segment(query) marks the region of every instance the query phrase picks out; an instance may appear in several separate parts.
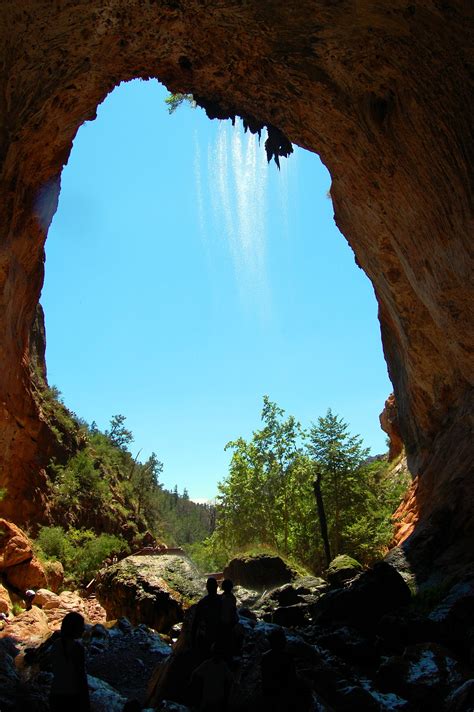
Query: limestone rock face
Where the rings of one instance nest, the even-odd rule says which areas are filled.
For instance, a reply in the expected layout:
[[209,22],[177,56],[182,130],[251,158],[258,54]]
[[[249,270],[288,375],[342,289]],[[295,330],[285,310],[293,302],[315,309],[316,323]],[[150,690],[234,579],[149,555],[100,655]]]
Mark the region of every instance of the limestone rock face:
[[20,642],[31,644],[39,644],[49,637],[51,632],[46,613],[36,606],[33,606],[30,611],[25,611],[14,617],[5,629],[0,634],[0,638],[8,637]]
[[0,613],[4,613],[8,614],[12,608],[12,602],[8,590],[0,583]]
[[40,561],[34,558],[29,561],[24,562],[8,568],[5,572],[5,577],[8,584],[22,593],[28,589],[44,588],[48,585],[46,572]]
[[[158,78],[174,91],[191,92],[212,118],[245,117],[252,130],[266,124],[286,151],[289,140],[319,154],[331,173],[335,221],[353,248],[357,262],[372,281],[378,302],[383,346],[397,403],[399,427],[413,474],[420,478],[413,494],[419,528],[435,526],[439,511],[448,512],[452,520],[451,541],[467,536],[474,529],[474,495],[472,427],[472,197],[470,191],[473,160],[470,119],[473,113],[471,29],[473,4],[469,0],[374,3],[274,0],[270,3],[207,2],[205,9],[199,0],[54,3],[26,0],[21,3],[4,3],[0,17],[2,119],[0,125],[0,201],[3,219],[0,230],[0,457],[1,485],[9,490],[1,510],[17,522],[42,518],[44,510],[44,466],[55,449],[54,438],[33,398],[29,366],[35,352],[30,337],[43,280],[44,240],[58,201],[61,173],[79,125],[95,116],[96,106],[119,82],[136,78]],[[419,547],[424,537],[412,540]]]
[[398,421],[398,412],[394,394],[392,393],[385,402],[384,409],[379,417],[381,427],[384,432],[387,433],[389,440],[389,449],[388,458],[390,462],[403,452],[403,442],[400,433]]
[[29,560],[33,558],[33,552],[30,541],[21,529],[11,522],[4,519],[0,519],[0,572],[9,567],[16,565]]
[[192,602],[200,599],[205,593],[204,583],[190,562],[180,556],[166,555],[134,556],[132,555],[101,571],[97,579],[96,592],[98,599],[107,612],[108,619],[125,617],[135,624],[145,623],[159,632],[166,632],[176,623],[182,620],[185,608]]

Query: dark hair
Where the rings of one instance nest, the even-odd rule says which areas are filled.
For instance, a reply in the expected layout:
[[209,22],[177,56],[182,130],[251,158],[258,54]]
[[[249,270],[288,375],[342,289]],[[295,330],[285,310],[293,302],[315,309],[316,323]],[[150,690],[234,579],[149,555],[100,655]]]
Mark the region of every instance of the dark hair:
[[231,592],[233,588],[233,584],[232,580],[228,579],[224,579],[221,584],[221,587],[224,592]]
[[217,581],[215,577],[209,577],[206,582],[206,586],[208,593],[217,593],[218,587]]
[[64,639],[75,639],[81,637],[84,632],[85,623],[82,615],[73,611],[67,614],[63,619],[61,626],[61,637]]

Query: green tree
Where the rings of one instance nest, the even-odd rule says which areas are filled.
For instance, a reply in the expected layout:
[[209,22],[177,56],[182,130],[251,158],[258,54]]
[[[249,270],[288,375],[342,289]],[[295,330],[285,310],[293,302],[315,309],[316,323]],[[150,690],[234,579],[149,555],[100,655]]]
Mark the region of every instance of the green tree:
[[295,524],[293,515],[296,497],[300,487],[299,481],[304,476],[304,461],[301,444],[301,427],[293,416],[284,417],[286,412],[264,395],[262,414],[263,428],[253,433],[251,441],[240,438],[227,444],[226,449],[232,449],[233,453],[228,476],[219,486],[216,539],[220,537],[225,548],[243,547],[249,544],[266,544],[289,555],[294,545]]
[[[324,514],[330,512],[331,524],[329,528],[332,547],[332,557],[340,553],[343,528],[364,496],[364,479],[361,475],[361,468],[369,453],[369,449],[364,447],[362,439],[359,435],[350,435],[348,423],[328,409],[325,417],[319,417],[317,424],[312,424],[308,433],[307,451],[314,463],[317,484],[319,480],[319,493],[321,497],[319,508],[320,524],[324,530]],[[326,505],[321,513],[321,506],[323,491]],[[315,495],[318,490],[316,483]]]
[[192,94],[180,93],[172,93],[164,99],[167,106],[168,113],[171,115],[182,105],[187,103],[189,105],[193,108],[197,107]]
[[126,416],[119,414],[112,416],[110,423],[110,430],[106,430],[105,434],[115,446],[121,449],[127,449],[127,446],[134,440],[132,432],[125,428],[124,424],[126,419]]

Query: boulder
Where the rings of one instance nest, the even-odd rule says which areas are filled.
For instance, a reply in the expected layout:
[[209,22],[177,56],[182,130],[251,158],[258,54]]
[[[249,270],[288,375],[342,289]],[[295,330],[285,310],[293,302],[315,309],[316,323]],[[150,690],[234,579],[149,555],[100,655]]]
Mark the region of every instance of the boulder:
[[379,665],[380,659],[372,640],[364,635],[359,631],[353,628],[346,626],[328,627],[320,631],[314,636],[318,645],[327,649],[332,653],[347,662],[359,665],[370,666]]
[[4,613],[8,614],[12,608],[12,603],[9,592],[0,582],[0,613]]
[[0,638],[9,637],[16,641],[33,645],[41,643],[45,638],[49,637],[51,632],[48,623],[48,619],[45,612],[36,606],[34,606],[28,611],[24,611],[12,619],[0,634]]
[[459,664],[449,651],[434,642],[407,647],[402,656],[394,656],[386,660],[380,667],[377,674],[377,681],[379,686],[383,691],[394,692],[409,700],[422,712],[444,711],[446,698],[456,690],[463,680]]
[[296,572],[280,557],[266,554],[260,554],[256,555],[244,555],[234,558],[223,571],[225,578],[230,578],[234,583],[247,588],[258,590],[262,590],[279,586],[286,583],[290,583],[296,576]]
[[46,609],[57,608],[60,604],[60,600],[58,595],[47,589],[38,589],[33,600],[34,605],[45,610]]
[[14,658],[18,651],[14,647],[9,639],[0,639],[0,710],[14,710],[18,699],[18,695],[20,687],[20,680],[18,672],[15,665]]
[[[62,621],[66,614],[72,611],[80,613],[85,619],[87,623],[90,623],[86,602],[77,592],[63,591],[60,595],[53,598],[56,594],[49,592],[48,602],[42,607],[47,617],[49,627],[52,632],[60,628]],[[36,598],[33,600],[36,602]]]
[[190,561],[182,557],[174,555],[132,555],[100,572],[97,578],[96,591],[97,598],[106,611],[109,618],[113,619],[125,616],[134,624],[145,623],[156,630],[162,632],[169,630],[174,624],[182,620],[185,608],[191,603],[201,598],[205,592],[204,582]]
[[294,580],[293,585],[297,594],[302,595],[318,595],[318,596],[328,588],[328,584],[323,578],[307,575],[305,576],[299,576]]
[[347,555],[339,555],[332,560],[326,572],[327,579],[332,586],[336,587],[340,587],[347,581],[352,579],[362,571],[362,566],[358,561]]
[[96,712],[122,712],[126,699],[116,690],[104,681],[98,678],[88,675],[88,682],[91,708]]
[[29,560],[33,558],[33,552],[30,540],[22,530],[14,524],[0,517],[0,572],[8,568]]
[[474,638],[474,579],[460,582],[453,586],[448,594],[434,610],[429,614],[428,619],[437,630],[437,639],[444,644],[455,649],[464,655],[469,656]]
[[334,703],[338,712],[353,712],[357,710],[365,712],[380,712],[380,705],[372,695],[360,685],[348,683],[347,681],[344,681],[336,687],[336,691],[334,697]]
[[381,617],[386,614],[407,605],[411,599],[410,589],[400,574],[391,566],[385,562],[379,562],[371,569],[365,572],[344,588],[330,591],[320,598],[312,607],[313,620],[320,624],[337,622],[350,625],[360,630],[374,631]]
[[474,679],[468,680],[455,690],[447,699],[446,712],[464,712],[474,710]]
[[279,606],[290,606],[299,603],[301,603],[303,599],[298,595],[294,587],[290,584],[285,584],[284,586],[280,587],[273,592],[271,597],[278,601]]
[[58,593],[63,584],[64,580],[64,569],[62,564],[58,561],[53,561],[52,560],[44,562],[44,566],[46,573],[48,584],[48,588],[55,593]]
[[292,627],[303,626],[307,621],[309,616],[308,613],[308,606],[303,603],[297,603],[294,605],[283,606],[275,609],[272,616],[272,622],[285,627]]
[[5,572],[6,582],[13,588],[23,592],[28,589],[47,588],[47,576],[44,567],[38,559],[32,558],[31,560],[9,567]]
[[405,648],[409,645],[437,640],[438,635],[435,624],[426,616],[410,608],[394,613],[389,613],[383,616],[380,620],[377,627],[378,642],[381,653],[390,655],[397,654],[401,654]]

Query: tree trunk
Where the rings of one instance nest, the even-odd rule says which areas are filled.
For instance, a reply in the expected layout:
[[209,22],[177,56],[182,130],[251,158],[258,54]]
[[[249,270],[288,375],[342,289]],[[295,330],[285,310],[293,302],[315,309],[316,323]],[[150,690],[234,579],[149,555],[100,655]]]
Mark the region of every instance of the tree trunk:
[[321,490],[321,472],[317,472],[313,484],[313,489],[317,505],[320,528],[324,546],[327,568],[331,561],[331,555],[328,535],[327,522]]

